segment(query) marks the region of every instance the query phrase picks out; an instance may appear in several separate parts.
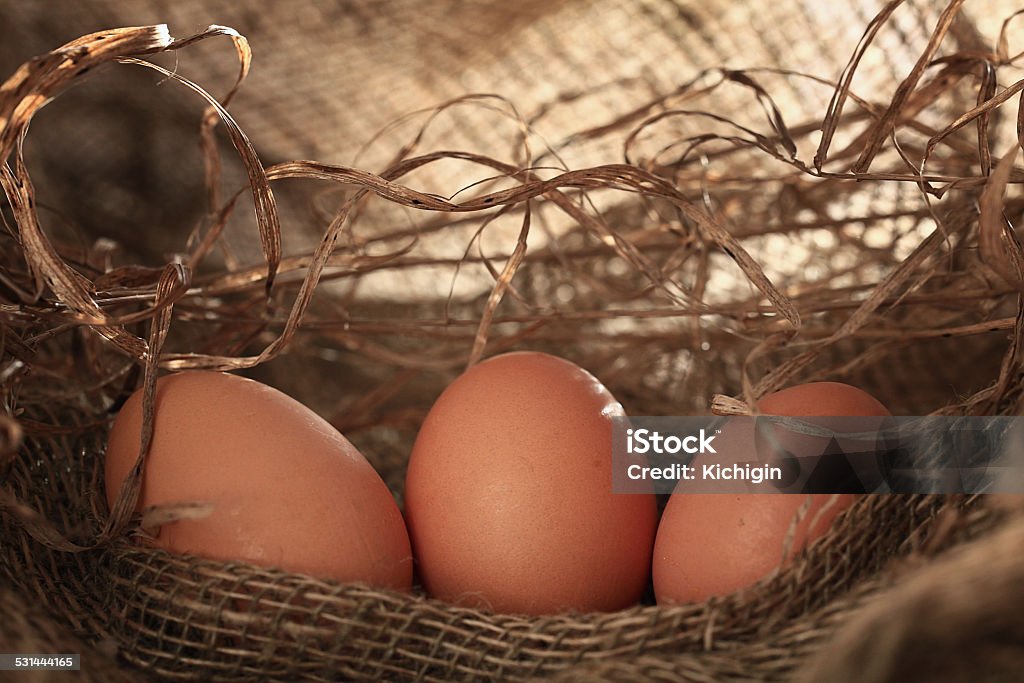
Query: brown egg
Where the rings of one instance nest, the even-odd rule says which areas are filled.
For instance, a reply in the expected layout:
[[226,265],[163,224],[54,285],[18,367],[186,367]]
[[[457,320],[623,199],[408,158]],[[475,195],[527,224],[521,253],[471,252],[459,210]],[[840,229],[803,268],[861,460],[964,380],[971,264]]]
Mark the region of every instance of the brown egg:
[[[721,494],[693,494],[675,493],[669,500],[659,524],[652,567],[655,594],[660,604],[704,601],[710,597],[728,594],[756,583],[779,567],[791,556],[827,532],[836,516],[856,501],[856,496],[847,494],[820,494],[808,495],[775,493]],[[852,386],[831,382],[820,382],[791,387],[765,397],[758,404],[759,412],[768,415],[793,416],[890,416],[889,411],[873,397]],[[745,422],[746,429],[721,434],[718,443],[722,458],[744,459],[755,446],[752,422]],[[805,503],[810,506],[799,521],[794,521]]]
[[[204,518],[175,521],[161,526],[154,545],[179,553],[188,553],[219,560],[236,560],[344,582],[360,582],[407,591],[411,587],[412,561],[407,532],[397,504],[381,478],[355,447],[322,418],[289,396],[257,382],[224,373],[193,371],[162,377],[157,384],[154,436],[146,464],[139,508],[195,501],[212,504],[212,512]],[[124,404],[111,429],[106,459],[106,495],[111,505],[140,450],[142,397],[139,391]]]
[[758,408],[761,413],[768,415],[801,416],[890,416],[889,410],[871,395],[853,386],[836,382],[814,382],[787,388],[763,397],[758,403]]
[[474,366],[449,386],[432,407],[416,439],[406,479],[406,513],[419,573],[429,594],[450,602],[521,614],[614,610],[636,603],[648,583],[651,550],[656,526],[656,502],[653,495],[612,494],[611,417],[624,415],[621,406],[597,379],[569,361],[541,353],[523,352],[500,355]]

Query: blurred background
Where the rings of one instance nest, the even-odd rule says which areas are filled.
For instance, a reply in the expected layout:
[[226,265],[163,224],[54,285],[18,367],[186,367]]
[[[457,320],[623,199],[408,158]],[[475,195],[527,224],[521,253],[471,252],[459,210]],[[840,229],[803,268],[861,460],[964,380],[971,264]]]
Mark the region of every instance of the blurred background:
[[[606,125],[695,78],[703,69],[775,66],[836,81],[871,18],[884,6],[881,0],[823,3],[812,0],[778,0],[774,2],[671,0],[380,0],[298,0],[286,3],[221,0],[58,0],[43,2],[0,0],[4,39],[0,44],[0,74],[9,75],[20,63],[86,33],[119,26],[167,23],[174,37],[187,37],[214,23],[233,27],[248,38],[254,55],[252,74],[230,108],[266,163],[306,158],[380,171],[427,121],[428,110],[376,136],[402,117],[475,92],[503,96],[534,129],[531,141],[535,157],[550,143],[565,166],[576,168],[623,160],[623,135],[588,139],[577,134]],[[198,138],[185,145],[186,131],[197,130],[203,103],[180,87],[136,66],[104,69],[42,111],[29,138],[29,156],[44,205],[93,234],[109,235],[137,253],[160,259],[178,248],[205,208]],[[912,0],[899,7],[866,56],[852,87],[856,93],[884,102],[914,64],[945,2]],[[467,150],[512,159],[517,123],[478,104],[451,107],[432,121],[420,149]],[[223,38],[157,59],[219,96],[229,89],[239,69],[234,52]],[[821,119],[832,89],[808,80],[763,75],[764,83],[791,126]],[[989,49],[1003,19],[1017,7],[1011,0],[968,2],[951,30],[955,46]],[[746,123],[760,119],[760,111],[748,92],[737,88],[715,91],[715,112]],[[418,188],[447,195],[480,176],[456,167],[416,177]],[[288,202],[297,189],[283,183],[274,189],[297,214],[289,221],[289,238],[319,234],[321,225],[310,226],[307,197]],[[232,242],[243,261],[257,257],[243,227]],[[690,123],[691,128],[714,126],[707,120]]]

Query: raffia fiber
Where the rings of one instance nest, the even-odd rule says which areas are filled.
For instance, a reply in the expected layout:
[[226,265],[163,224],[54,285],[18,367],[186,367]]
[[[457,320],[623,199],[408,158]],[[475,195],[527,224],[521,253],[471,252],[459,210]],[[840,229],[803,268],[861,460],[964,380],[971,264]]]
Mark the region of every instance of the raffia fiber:
[[[669,92],[704,68],[765,66],[799,69],[833,80],[840,74],[863,27],[886,2],[866,0],[833,7],[836,17],[803,0],[780,0],[764,6],[685,0],[571,0],[506,3],[500,0],[390,0],[384,3],[296,1],[288,5],[265,3],[256,8],[230,0],[88,0],[52,0],[44,4],[0,0],[0,16],[9,27],[0,46],[0,74],[9,74],[24,61],[80,35],[112,27],[167,23],[174,35],[191,35],[211,24],[230,25],[252,41],[259,61],[231,108],[268,163],[296,159],[312,159],[378,170],[390,164],[394,151],[423,121],[416,117],[380,144],[364,147],[372,136],[402,116],[476,91],[510,96],[527,120],[537,120],[554,142],[635,112],[654,93]],[[121,69],[61,98],[47,113],[48,143],[33,147],[37,182],[48,185],[47,201],[93,233],[107,236],[142,257],[157,259],[178,249],[204,210],[194,199],[204,192],[202,159],[181,141],[194,133],[199,110],[195,102],[154,89],[147,73]],[[880,38],[881,48],[865,55],[857,86],[861,95],[889,96],[907,63],[918,56],[943,4],[928,0],[904,3]],[[431,138],[445,149],[469,149],[498,157],[508,149],[506,132],[495,135],[496,118],[457,107],[433,125]],[[228,91],[238,72],[230,51],[203,44],[176,57],[176,66],[216,95]],[[967,3],[952,30],[960,48],[985,47],[1002,19],[1017,8],[1013,0]],[[830,93],[799,80],[779,79],[771,90],[789,121],[820,121]],[[574,169],[622,158],[618,139],[589,135],[561,153]],[[302,248],[314,246],[322,231],[319,224],[305,222],[307,196],[298,188],[280,186],[275,193],[295,212],[289,231]],[[241,259],[260,257],[246,212],[238,212],[227,232]],[[739,91],[719,90],[714,109],[727,117],[742,116],[755,105]],[[445,194],[476,179],[447,167],[423,185]],[[689,132],[705,132],[707,121],[688,126]],[[161,230],[138,230],[139,225],[161,225]],[[370,214],[366,221],[395,219]]]
[[[834,55],[836,40],[819,41],[814,79],[786,70],[780,35],[821,36],[796,2],[772,8],[799,18],[757,44],[757,63],[692,60],[683,74],[590,81],[548,95],[467,97],[445,81],[409,133],[369,140],[395,116],[423,105],[420,89],[391,87],[397,100],[376,113],[369,103],[336,136],[330,119],[357,100],[345,95],[322,107],[323,78],[293,85],[305,95],[281,94],[282,77],[260,82],[251,33],[218,26],[176,42],[160,27],[103,31],[46,54],[54,39],[0,90],[5,230],[1,235],[0,605],[25,615],[0,628],[0,648],[80,647],[98,680],[338,680],[564,679],[573,680],[862,680],[864,658],[880,661],[872,680],[899,680],[927,647],[969,642],[968,660],[997,678],[1020,663],[1001,639],[1017,625],[1016,567],[996,560],[996,543],[1019,543],[1019,526],[980,501],[923,496],[867,497],[842,516],[828,535],[758,587],[699,605],[641,605],[616,613],[529,618],[454,607],[435,600],[155,551],[134,542],[139,477],[130,478],[112,511],[101,494],[104,427],[130,391],[152,388],[158,372],[197,367],[248,371],[301,397],[354,439],[400,500],[406,458],[419,421],[443,385],[480,357],[519,347],[546,350],[572,358],[601,378],[632,414],[738,413],[767,391],[798,381],[838,378],[865,387],[899,414],[1020,414],[1024,391],[1020,354],[1024,256],[1008,221],[1021,214],[1014,107],[1023,85],[1014,62],[1019,22],[999,23],[952,3],[859,4],[863,47]],[[75,102],[69,86],[94,78],[130,85],[128,103],[154,82],[127,75],[154,72],[162,104],[87,108],[82,119],[109,124],[134,111],[181,124],[123,177],[125,192],[68,180],[83,167],[65,143],[40,147],[49,161],[38,174],[29,152],[50,118],[28,123],[47,100]],[[587,8],[568,2],[505,17],[501,59],[484,58],[492,33],[467,42],[461,59],[483,69],[532,44],[537,63],[561,63],[572,41],[538,37],[558,26],[582,27]],[[686,23],[712,47],[734,40],[728,27],[771,25],[771,19],[651,0],[630,16],[655,41]],[[203,196],[166,215],[139,212],[137,198],[182,187],[138,169],[158,167],[188,178]],[[222,80],[213,96],[175,60],[213,43],[228,40],[230,62],[204,74]],[[440,27],[450,18],[439,5],[398,2],[394,15]],[[72,219],[39,199],[77,195],[87,210]],[[586,120],[571,105],[604,94],[614,101]],[[66,16],[113,16],[111,5],[66,5]],[[949,588],[990,584],[976,602],[950,600]],[[199,164],[177,166],[179,147],[202,140]],[[277,124],[290,107],[305,120],[298,139]],[[302,182],[331,190],[295,196],[283,189]],[[950,605],[926,630],[917,623],[936,604]],[[299,61],[315,73],[331,60],[314,54]],[[548,120],[555,132],[546,146],[534,128]],[[321,37],[332,26],[299,12]],[[395,79],[417,78],[398,58]],[[964,640],[962,620],[985,636]],[[3,3],[5,16],[20,16],[22,4]],[[404,22],[367,18],[378,30]],[[597,3],[613,16],[625,3]],[[199,108],[178,109],[182,92]],[[508,85],[533,72],[515,68]],[[104,677],[116,649],[118,672]],[[460,14],[449,29],[474,23]]]

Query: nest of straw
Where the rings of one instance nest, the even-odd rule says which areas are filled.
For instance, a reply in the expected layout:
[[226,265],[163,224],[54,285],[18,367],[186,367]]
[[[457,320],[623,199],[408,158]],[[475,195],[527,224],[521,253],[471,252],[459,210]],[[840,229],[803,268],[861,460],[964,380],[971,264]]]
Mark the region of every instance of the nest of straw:
[[[194,680],[477,679],[573,678],[699,680],[854,675],[858,656],[881,647],[874,624],[889,623],[893,643],[908,644],[917,633],[907,616],[935,601],[936,584],[994,574],[982,599],[937,617],[927,643],[948,642],[964,614],[1004,635],[1014,619],[994,591],[1021,577],[1013,564],[986,563],[997,526],[1016,544],[1015,514],[968,499],[898,495],[862,498],[824,537],[759,586],[703,604],[530,618],[455,607],[431,599],[144,549],[129,541],[145,457],[110,511],[101,496],[103,447],[108,419],[139,385],[150,408],[157,373],[195,367],[260,374],[270,368],[312,367],[298,378],[330,373],[337,381],[292,388],[356,442],[400,498],[406,456],[418,423],[443,385],[482,357],[515,347],[554,351],[593,371],[633,414],[743,413],[758,396],[798,381],[835,378],[863,386],[900,414],[1016,415],[1024,399],[1020,357],[1024,255],[1011,222],[1024,206],[1009,190],[1024,178],[1016,164],[1023,83],[1000,80],[1015,69],[1009,17],[990,49],[950,49],[947,35],[962,3],[952,2],[940,16],[925,50],[887,102],[852,88],[859,62],[899,4],[895,1],[874,19],[836,82],[776,68],[709,71],[599,127],[540,146],[529,118],[496,96],[469,97],[437,107],[495,112],[509,124],[510,154],[504,159],[466,151],[423,150],[417,134],[378,172],[311,161],[265,165],[227,107],[252,66],[247,39],[224,26],[176,40],[161,26],[115,29],[81,38],[26,63],[0,89],[0,180],[6,199],[0,258],[0,476],[0,602],[13,592],[50,618],[14,628],[42,646],[80,647],[102,667],[114,661],[157,678]],[[206,105],[199,132],[206,170],[206,214],[175,258],[148,264],[115,254],[107,240],[82,241],[51,225],[40,210],[23,149],[30,122],[40,108],[90,72],[114,66],[149,69]],[[240,62],[236,85],[219,100],[158,59],[217,36],[231,41]],[[323,237],[311,252],[290,253],[274,187],[288,179],[328,188],[316,198]],[[833,92],[818,120],[787,122],[769,87],[781,79]],[[223,241],[226,226],[249,208],[263,262],[241,264]],[[567,168],[560,152],[593,139],[621,140],[622,158],[591,168]],[[714,111],[715,94],[725,88],[745,92],[756,115],[739,122]],[[476,179],[440,193],[417,190],[417,180],[435,168],[457,168]],[[225,188],[220,139],[236,152],[248,186]],[[890,680],[906,666],[890,647],[870,680]],[[896,613],[886,597],[912,586]],[[995,662],[1019,664],[1019,658],[996,647]]]

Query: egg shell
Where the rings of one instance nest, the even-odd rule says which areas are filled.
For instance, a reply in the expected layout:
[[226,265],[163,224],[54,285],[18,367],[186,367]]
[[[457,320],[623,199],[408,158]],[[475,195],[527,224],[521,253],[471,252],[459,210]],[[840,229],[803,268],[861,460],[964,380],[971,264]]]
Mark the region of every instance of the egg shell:
[[[828,531],[835,518],[855,501],[857,496],[846,494],[817,494],[809,495],[773,493],[723,494],[678,494],[671,495],[659,523],[652,567],[654,590],[659,604],[700,602],[714,596],[722,596],[753,585],[771,573],[802,548]],[[890,416],[889,410],[869,394],[849,385],[832,382],[819,382],[790,387],[765,397],[757,404],[761,414],[798,417],[827,416]],[[755,443],[752,428],[749,433],[723,433],[717,442],[722,459],[745,460]],[[767,484],[763,484],[756,490],[767,490]]]
[[636,603],[648,584],[651,552],[656,525],[656,502],[653,494],[612,494],[611,417],[624,415],[622,407],[605,387],[589,373],[567,360],[536,352],[517,352],[494,357],[469,369],[442,393],[425,419],[414,446],[406,479],[406,513],[419,573],[428,594],[453,603],[488,608],[500,612],[531,614],[616,610]]
[[757,402],[759,412],[769,415],[795,416],[891,416],[890,411],[874,397],[862,390],[847,384],[835,382],[815,382],[790,387],[766,396]]
[[[163,525],[153,543],[160,548],[224,561],[237,560],[343,582],[359,582],[401,590],[410,589],[413,567],[408,535],[400,512],[387,486],[358,450],[326,421],[294,399],[270,387],[248,379],[217,372],[189,371],[160,378],[157,383],[153,442],[146,460],[139,508],[189,502],[211,503],[213,511],[205,518],[180,520]],[[111,427],[105,465],[106,497],[111,506],[139,451],[142,420],[142,393],[137,391],[125,404]]]

